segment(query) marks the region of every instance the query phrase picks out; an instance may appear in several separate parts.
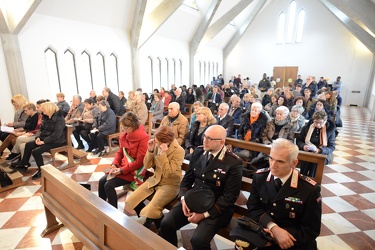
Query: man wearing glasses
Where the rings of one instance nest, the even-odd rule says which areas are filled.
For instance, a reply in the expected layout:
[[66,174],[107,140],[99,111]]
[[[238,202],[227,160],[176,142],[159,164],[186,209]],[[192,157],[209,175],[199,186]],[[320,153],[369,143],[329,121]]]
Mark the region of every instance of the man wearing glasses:
[[234,154],[228,151],[225,145],[226,131],[221,125],[212,125],[206,130],[204,135],[203,146],[196,148],[193,153],[188,169],[181,183],[179,197],[180,201],[174,206],[161,222],[161,236],[171,243],[177,246],[177,238],[176,231],[188,223],[194,223],[198,225],[194,232],[190,241],[192,245],[192,249],[210,249],[210,243],[212,239],[221,227],[225,227],[230,221],[234,212],[234,204],[240,192],[242,175],[242,161]]

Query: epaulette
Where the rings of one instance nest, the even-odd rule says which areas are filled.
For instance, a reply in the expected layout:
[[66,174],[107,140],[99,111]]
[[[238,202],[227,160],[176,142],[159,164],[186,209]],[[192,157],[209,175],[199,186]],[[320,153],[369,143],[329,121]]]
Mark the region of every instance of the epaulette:
[[310,184],[311,185],[315,187],[316,185],[317,187],[317,182],[314,181],[314,180],[307,176],[305,176],[301,174],[298,176],[303,180]]
[[226,153],[231,156],[235,158],[240,160],[241,158],[236,154],[231,151],[227,150]]
[[256,174],[269,172],[270,170],[270,168],[261,168],[263,169],[258,169],[256,172]]

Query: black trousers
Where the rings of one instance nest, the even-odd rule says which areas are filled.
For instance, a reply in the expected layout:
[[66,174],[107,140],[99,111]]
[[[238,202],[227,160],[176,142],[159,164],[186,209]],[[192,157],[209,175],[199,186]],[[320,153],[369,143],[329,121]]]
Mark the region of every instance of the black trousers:
[[[166,240],[177,247],[177,236],[176,231],[185,225],[190,223],[187,218],[183,213],[182,208],[182,204],[179,202],[167,213],[161,222],[161,236]],[[215,224],[209,223],[211,219],[203,219],[198,225],[194,232],[190,241],[193,249],[211,249],[210,244],[211,241],[220,228],[220,226]]]
[[117,194],[115,188],[121,186],[128,184],[130,184],[130,182],[125,180],[121,178],[113,178],[107,181],[107,175],[109,174],[105,174],[99,181],[99,185],[98,190],[99,197],[106,201],[108,198],[108,203],[112,205],[113,207],[117,208]]
[[80,136],[90,145],[91,144],[91,140],[89,136],[90,132],[91,131],[86,129],[82,126],[75,126],[75,127],[72,133],[73,133],[74,136],[79,145],[83,144],[82,143]]
[[89,136],[92,142],[92,147],[95,148],[93,149],[98,148],[99,151],[103,151],[104,150],[105,142],[105,135],[99,132],[100,133],[90,133]]
[[49,152],[50,149],[62,146],[65,144],[63,143],[56,143],[44,144],[40,146],[35,143],[35,141],[30,141],[26,143],[25,148],[25,149],[22,160],[21,159],[21,164],[25,165],[28,164],[31,156],[32,154],[38,167],[40,170],[40,167],[44,165],[42,153],[47,152]]

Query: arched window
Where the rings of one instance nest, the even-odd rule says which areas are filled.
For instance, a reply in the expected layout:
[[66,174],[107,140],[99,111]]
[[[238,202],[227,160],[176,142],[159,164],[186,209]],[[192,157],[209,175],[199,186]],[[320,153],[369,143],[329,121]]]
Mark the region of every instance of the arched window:
[[218,62],[216,62],[216,75],[218,76],[219,75],[218,70]]
[[177,85],[176,84],[176,62],[175,58],[172,58],[173,64],[173,84]]
[[78,85],[77,80],[77,74],[76,69],[75,56],[73,52],[69,49],[67,49],[64,53],[64,74],[62,78],[63,82],[62,89],[62,91],[65,95],[67,100],[71,100],[72,96],[79,93]]
[[55,98],[56,94],[62,91],[61,88],[60,78],[59,73],[59,69],[57,61],[57,55],[55,51],[52,48],[48,47],[44,52],[45,56],[46,64],[47,71],[49,84],[51,97]]
[[170,76],[169,71],[169,62],[168,58],[165,58],[166,62],[166,84],[168,85],[164,87],[167,89],[169,89],[170,84],[169,86],[170,79],[169,81]]
[[[162,65],[160,57],[157,57],[158,63],[158,76],[159,74],[158,84],[156,84],[155,88],[161,89],[160,88],[162,81]],[[152,91],[153,93],[153,89],[154,89],[153,87]]]
[[203,67],[204,76],[202,84],[205,86],[207,81],[206,67],[206,63],[204,60]]
[[202,81],[202,64],[200,60],[199,62],[199,83],[203,82]]
[[84,94],[85,93],[89,93],[89,91],[94,89],[92,73],[91,57],[89,53],[87,51],[83,51],[81,54],[81,65],[78,76],[79,76],[79,82],[82,84],[79,84],[79,89],[80,93]]
[[297,29],[296,39],[296,43],[301,43],[302,41],[303,30],[305,17],[305,10],[303,9],[301,9],[298,14]]
[[282,44],[284,42],[285,26],[286,16],[284,12],[281,12],[279,15],[277,33],[277,44]]
[[149,65],[150,69],[149,67],[150,71],[149,71],[150,73],[151,89],[154,89],[154,74],[153,59],[150,55],[148,58],[150,62]]
[[183,84],[182,81],[182,59],[179,59],[180,69],[180,86],[184,85]]
[[287,37],[286,43],[292,43],[294,39],[295,20],[296,14],[296,3],[295,1],[291,1],[289,7],[288,20]]
[[96,55],[93,66],[93,70],[94,88],[96,90],[100,90],[100,93],[102,89],[107,86],[106,78],[105,63],[104,55],[100,52],[99,51]]
[[108,62],[108,73],[106,74],[107,78],[107,85],[111,90],[111,91],[115,93],[120,91],[118,75],[118,69],[117,60],[117,56],[113,53],[111,53]]

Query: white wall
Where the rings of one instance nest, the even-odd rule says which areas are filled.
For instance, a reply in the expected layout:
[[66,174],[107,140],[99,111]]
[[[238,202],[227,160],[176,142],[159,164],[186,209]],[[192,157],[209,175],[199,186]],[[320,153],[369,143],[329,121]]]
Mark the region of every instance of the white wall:
[[[91,53],[91,57],[93,65],[97,59],[96,53],[100,51],[106,57],[106,70],[109,66],[107,59],[113,51],[118,57],[118,63],[120,90],[128,91],[132,88],[130,82],[132,78],[131,75],[130,49],[128,33],[120,29],[107,27],[80,22],[38,14],[34,14],[25,26],[19,36],[19,40],[26,80],[28,88],[30,101],[36,101],[42,98],[48,98],[55,101],[57,99],[50,94],[50,90],[47,71],[44,54],[44,51],[50,46],[57,50],[61,80],[61,84],[69,84],[63,80],[65,70],[62,60],[64,53],[68,48],[75,52],[76,57],[78,78],[80,78],[79,73],[79,63],[81,52],[85,50]],[[104,87],[104,82],[101,87],[95,89],[97,94],[101,94],[102,87]],[[90,93],[80,93],[83,98],[87,98]],[[79,83],[77,84],[89,84],[91,87],[91,82]],[[97,72],[93,72],[94,77]],[[117,93],[117,89],[112,92]],[[67,96],[66,99],[72,99]]]
[[[14,112],[10,112],[14,110],[13,104],[12,106],[11,101],[12,96],[9,82],[7,70],[5,62],[4,51],[2,47],[0,47],[0,89],[1,87],[0,95],[0,99],[2,102],[0,112],[0,117],[2,124],[8,123],[9,122],[13,122],[13,116]],[[0,36],[0,40],[1,42],[1,38]]]
[[[366,89],[369,85],[369,76],[371,69],[373,55],[318,1],[301,0],[297,1],[297,10],[303,8],[306,12],[302,44],[292,44],[276,45],[276,32],[278,15],[282,11],[288,13],[289,0],[274,1],[257,16],[227,60],[225,78],[229,79],[231,75],[236,75],[240,73],[244,76],[249,76],[253,81],[259,81],[265,71],[272,76],[274,66],[299,66],[299,72],[305,80],[308,75],[329,78],[332,83],[339,74],[342,78],[343,85],[341,94],[346,105],[352,104],[363,105]],[[350,95],[352,90],[361,90],[360,94]]]

